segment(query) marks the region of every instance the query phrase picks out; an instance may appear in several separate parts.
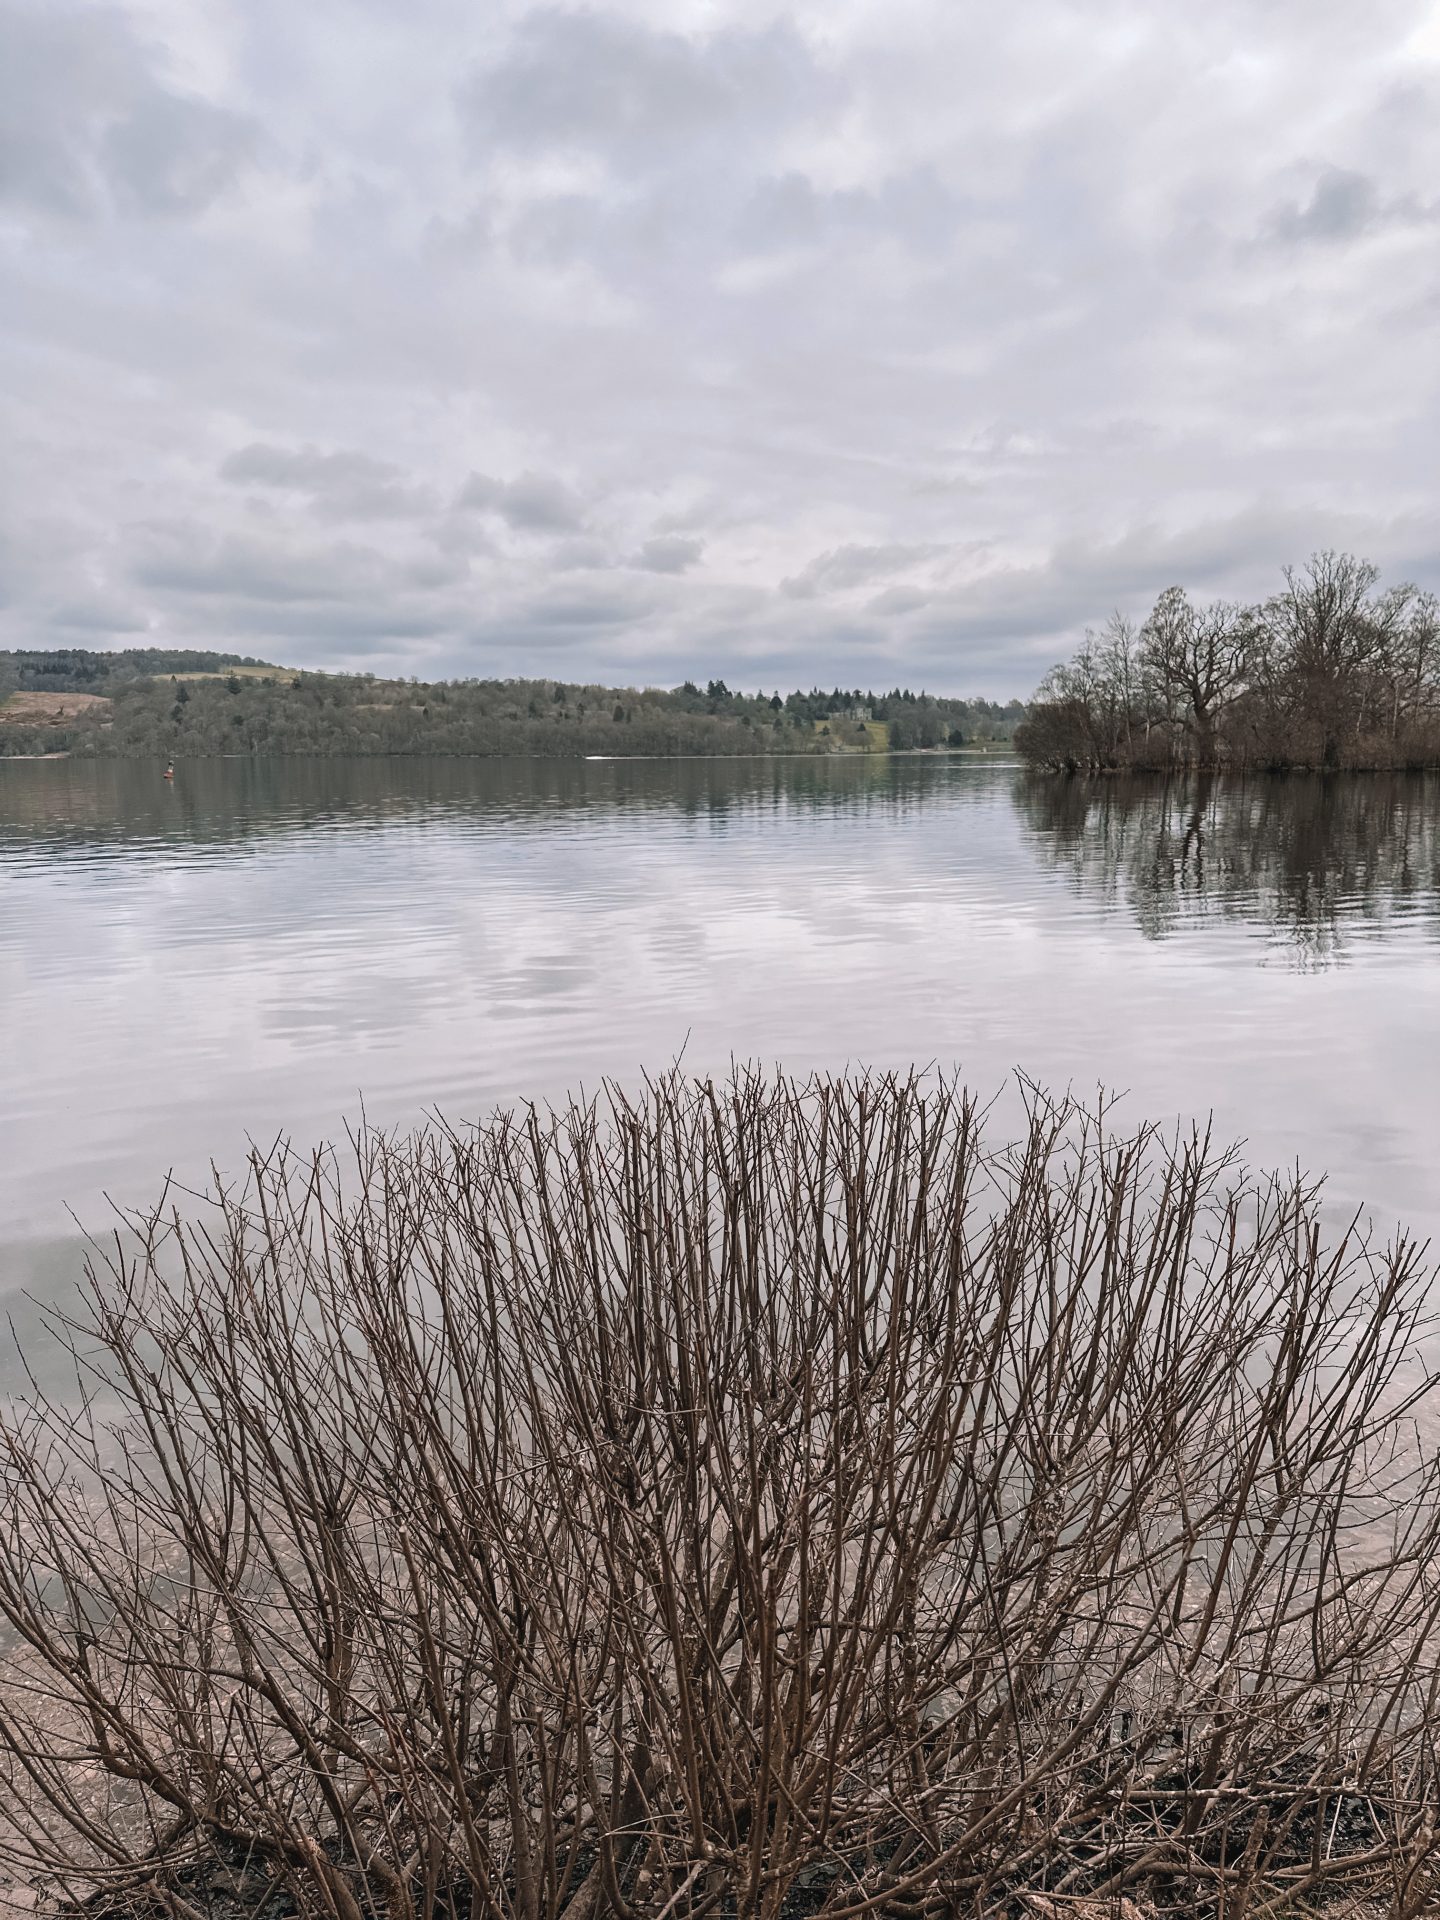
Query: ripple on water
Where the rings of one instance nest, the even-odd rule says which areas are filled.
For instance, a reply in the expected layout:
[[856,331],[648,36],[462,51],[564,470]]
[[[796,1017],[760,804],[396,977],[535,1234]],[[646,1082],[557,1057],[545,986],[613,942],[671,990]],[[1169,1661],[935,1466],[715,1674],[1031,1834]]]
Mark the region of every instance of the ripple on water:
[[937,1062],[992,1090],[1017,1066],[1051,1083],[1122,1089],[1135,1116],[1215,1112],[1221,1132],[1246,1135],[1257,1159],[1330,1167],[1338,1191],[1433,1227],[1440,1222],[1440,1176],[1429,1153],[1440,1074],[1440,786],[1419,777],[1156,786],[1033,781],[997,764],[899,761],[763,763],[222,762],[181,768],[173,789],[158,792],[156,771],[117,763],[0,764],[0,989],[7,1067],[0,1079],[0,1240],[58,1232],[67,1203],[93,1219],[103,1190],[143,1199],[172,1165],[196,1173],[212,1153],[232,1166],[247,1136],[312,1138],[358,1113],[404,1123],[437,1106],[457,1116],[676,1060],[709,1071],[738,1056],[809,1066]]

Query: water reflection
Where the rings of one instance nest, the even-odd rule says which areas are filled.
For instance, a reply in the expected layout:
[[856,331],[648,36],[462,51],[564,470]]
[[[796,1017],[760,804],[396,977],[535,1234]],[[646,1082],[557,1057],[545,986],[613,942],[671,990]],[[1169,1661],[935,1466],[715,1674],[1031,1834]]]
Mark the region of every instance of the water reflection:
[[1158,782],[1022,778],[1015,783],[1016,800],[1039,851],[1090,899],[1124,903],[1147,938],[1162,939],[1200,928],[1216,916],[1264,933],[1301,969],[1341,963],[1354,941],[1411,932],[1432,941],[1440,924],[1440,782],[1434,774],[1383,774],[1337,777],[1295,775],[1228,781],[1204,775]]
[[[247,1138],[332,1136],[364,1104],[381,1124],[408,1124],[436,1107],[458,1118],[673,1062],[723,1073],[733,1056],[809,1068],[937,1062],[990,1094],[1018,1067],[1051,1084],[1129,1090],[1128,1117],[1206,1114],[1264,1165],[1301,1160],[1391,1216],[1440,1227],[1440,1166],[1431,1150],[1440,1072],[1438,783],[1393,777],[1156,786],[1031,781],[1005,764],[875,759],[746,762],[227,761],[164,769],[125,763],[0,763],[0,1295],[30,1269],[15,1251],[65,1234],[68,1209],[103,1227],[106,1194],[147,1202],[170,1168],[200,1180],[211,1157],[233,1169]],[[35,1255],[36,1286],[53,1291],[55,1260]]]
[[918,757],[797,758],[756,760],[596,761],[328,758],[208,760],[182,766],[171,783],[156,764],[120,761],[0,762],[0,863],[30,857],[96,859],[113,850],[225,853],[240,845],[298,833],[307,835],[461,818],[498,828],[588,809],[621,815],[639,812],[722,819],[738,811],[820,808],[831,815],[889,799],[900,805],[934,794],[937,774],[955,770]]

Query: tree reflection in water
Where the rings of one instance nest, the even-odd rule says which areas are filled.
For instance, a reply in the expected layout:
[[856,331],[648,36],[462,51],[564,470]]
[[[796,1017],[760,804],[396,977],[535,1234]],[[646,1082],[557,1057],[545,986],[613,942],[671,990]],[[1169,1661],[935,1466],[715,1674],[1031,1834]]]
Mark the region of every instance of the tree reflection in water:
[[1429,939],[1440,925],[1440,775],[1382,773],[1235,777],[1195,774],[1162,779],[1026,777],[1016,782],[1016,804],[1037,848],[1086,894],[1130,910],[1145,936],[1158,940],[1219,919],[1264,929],[1302,969],[1342,962],[1350,942],[1403,921]]

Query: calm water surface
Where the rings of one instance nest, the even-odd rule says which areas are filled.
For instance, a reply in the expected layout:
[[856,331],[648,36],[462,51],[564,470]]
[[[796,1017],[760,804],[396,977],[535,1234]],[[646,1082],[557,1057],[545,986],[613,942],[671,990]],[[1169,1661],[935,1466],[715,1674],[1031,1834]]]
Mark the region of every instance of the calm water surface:
[[306,1143],[359,1114],[399,1124],[437,1107],[453,1117],[670,1063],[722,1070],[732,1056],[803,1067],[922,1062],[957,1067],[988,1092],[1018,1069],[1056,1086],[1124,1091],[1132,1117],[1214,1114],[1257,1162],[1329,1169],[1333,1195],[1430,1232],[1440,1228],[1440,783],[1416,776],[1136,787],[1032,781],[997,763],[899,761],[770,763],[218,762],[181,768],[173,786],[138,764],[0,763],[0,1294],[62,1285],[74,1262],[71,1216],[103,1226],[106,1192],[129,1204],[153,1198],[169,1168],[191,1180],[283,1131]]

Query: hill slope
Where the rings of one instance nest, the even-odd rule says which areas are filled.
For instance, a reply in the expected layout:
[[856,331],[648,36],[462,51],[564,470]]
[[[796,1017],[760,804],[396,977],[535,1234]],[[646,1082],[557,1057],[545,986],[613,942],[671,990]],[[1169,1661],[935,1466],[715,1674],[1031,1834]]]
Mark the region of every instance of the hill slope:
[[1024,706],[939,698],[898,690],[883,696],[842,689],[768,696],[734,693],[721,681],[669,691],[608,688],[547,680],[461,681],[428,684],[372,677],[296,672],[239,656],[151,650],[104,654],[75,651],[0,654],[0,756],[54,752],[125,757],[249,754],[408,754],[579,756],[863,752],[964,745],[1009,739]]

